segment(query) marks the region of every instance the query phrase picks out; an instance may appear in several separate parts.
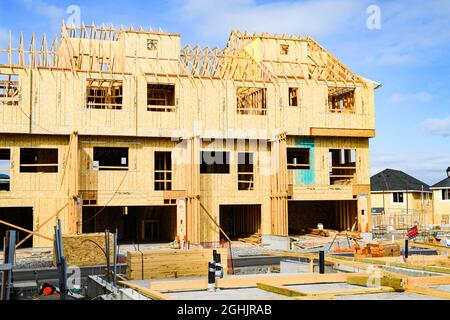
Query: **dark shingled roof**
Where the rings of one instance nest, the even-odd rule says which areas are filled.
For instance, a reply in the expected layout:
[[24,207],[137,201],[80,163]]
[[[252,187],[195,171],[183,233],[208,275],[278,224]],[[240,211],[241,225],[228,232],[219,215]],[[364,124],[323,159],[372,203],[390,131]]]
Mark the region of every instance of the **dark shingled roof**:
[[443,180],[436,184],[431,187],[433,188],[450,188],[450,178],[447,178]]
[[423,182],[401,171],[397,170],[389,169],[385,169],[385,170],[371,177],[371,191],[422,191],[422,185],[424,191],[430,191],[430,186]]

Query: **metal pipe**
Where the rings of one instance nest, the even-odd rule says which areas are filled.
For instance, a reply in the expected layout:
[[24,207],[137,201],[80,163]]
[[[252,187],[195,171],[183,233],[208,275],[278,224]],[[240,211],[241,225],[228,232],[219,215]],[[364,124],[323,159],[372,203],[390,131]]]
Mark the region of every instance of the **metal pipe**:
[[409,253],[409,240],[407,239],[405,239],[405,246],[404,255],[405,259],[408,259]]
[[107,281],[109,284],[110,280],[110,253],[109,230],[105,230],[105,240],[106,258],[106,269],[107,267],[106,274]]
[[325,250],[324,252],[323,250],[319,252],[319,270],[320,274],[325,274]]
[[114,235],[114,260],[113,265],[114,275],[113,283],[114,281],[114,286],[118,285],[117,284],[117,257],[118,253],[117,246],[118,233],[118,229],[116,227],[116,231]]
[[211,292],[215,291],[215,281],[216,269],[215,262],[209,262],[208,265],[208,291]]
[[216,250],[214,250],[215,258],[214,256],[215,268],[215,274],[216,278],[223,278],[223,269],[221,261],[221,254],[218,254]]

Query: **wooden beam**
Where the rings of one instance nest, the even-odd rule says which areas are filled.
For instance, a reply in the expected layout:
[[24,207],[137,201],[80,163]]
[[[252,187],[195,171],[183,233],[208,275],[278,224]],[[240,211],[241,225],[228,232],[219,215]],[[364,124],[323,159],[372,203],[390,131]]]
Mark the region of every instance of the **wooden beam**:
[[216,226],[222,233],[230,243],[232,242],[231,240],[225,232],[216,221],[211,215],[204,205],[200,202],[199,201],[200,206],[205,212],[209,218]]
[[358,288],[354,289],[336,290],[332,290],[313,292],[307,292],[306,295],[311,296],[331,295],[336,296],[358,295],[369,294],[374,294],[391,292],[395,292],[394,288],[388,287],[382,287],[378,288]]
[[167,191],[167,190],[163,192],[163,196],[165,200],[174,200],[187,197],[187,191],[185,190],[171,190]]
[[374,129],[348,129],[326,128],[317,128],[313,127],[311,128],[310,129],[310,135],[313,136],[337,137],[357,137],[372,138],[376,136],[376,133]]
[[119,281],[118,283],[135,290],[143,295],[152,299],[153,300],[176,300],[172,298],[157,291],[147,288],[138,285],[127,281]]
[[322,295],[318,296],[303,296],[293,297],[288,300],[315,300],[313,301],[320,300],[336,300],[336,297],[331,295]]
[[437,297],[445,299],[450,299],[450,292],[443,291],[439,290],[422,287],[414,286],[407,286],[406,291],[411,292],[423,295]]
[[[294,285],[318,283],[342,283],[347,281],[349,274],[345,273],[336,273],[332,274],[313,274],[291,275],[258,276],[246,277],[242,277],[238,278],[234,277],[226,278],[217,280],[217,286],[224,289],[239,288],[246,288],[257,287],[257,283],[261,283],[273,285]],[[150,285],[151,289],[161,291],[176,291],[199,290],[207,290],[207,280],[185,280],[183,281],[172,281],[152,282]],[[357,273],[361,275],[369,276],[371,274],[365,273]]]
[[[341,257],[334,257],[326,256],[325,258],[325,262],[334,264],[335,265],[344,265],[355,268],[356,269],[360,269],[365,270],[369,268],[369,266],[360,262],[355,261],[351,260],[354,258],[341,259]],[[264,254],[271,255],[280,256],[293,257],[297,257],[309,259],[309,261],[313,260],[314,259],[318,259],[318,254],[308,253],[299,253],[288,251],[284,252],[269,252]]]
[[[70,203],[67,203],[54,214],[41,224],[39,226],[34,232],[37,232],[46,224],[61,213],[69,204]],[[16,245],[16,249],[18,248],[24,243],[32,236],[33,236],[33,233],[31,233]]]
[[351,285],[355,285],[367,287],[380,287],[378,286],[386,287],[390,287],[394,289],[399,292],[405,291],[405,280],[398,278],[376,277],[371,277],[355,275],[356,276],[348,276],[347,283]]
[[[440,245],[436,244],[428,244],[414,241],[414,242],[411,243],[410,246],[415,247],[423,248],[428,249],[433,249],[439,251],[450,251],[450,247]],[[401,243],[404,243],[402,242],[398,241]]]
[[450,283],[450,276],[436,276],[432,277],[410,277],[408,280],[408,285],[411,286],[418,286],[439,285],[449,285]]
[[54,240],[50,238],[42,235],[38,233],[28,230],[10,223],[0,220],[0,224],[3,224],[9,227],[25,232],[29,234],[31,234],[45,239],[51,241],[53,241]]
[[290,289],[282,286],[270,284],[262,283],[257,283],[257,288],[266,291],[286,296],[290,297],[305,296],[306,296],[306,294],[302,292],[295,290]]
[[405,263],[395,262],[389,262],[381,260],[361,258],[336,257],[333,259],[341,260],[354,261],[363,263],[376,265],[383,266],[388,266],[402,268],[406,269],[415,270],[425,271],[439,273],[450,274],[450,268],[433,266],[422,266]]

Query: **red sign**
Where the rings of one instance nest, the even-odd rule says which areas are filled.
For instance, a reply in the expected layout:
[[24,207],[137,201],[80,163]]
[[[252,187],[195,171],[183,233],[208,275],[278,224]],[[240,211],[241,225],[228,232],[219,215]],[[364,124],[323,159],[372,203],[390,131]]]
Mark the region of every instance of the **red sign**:
[[412,227],[414,228],[408,229],[408,238],[411,239],[412,239],[418,236],[419,234],[418,227],[416,226]]

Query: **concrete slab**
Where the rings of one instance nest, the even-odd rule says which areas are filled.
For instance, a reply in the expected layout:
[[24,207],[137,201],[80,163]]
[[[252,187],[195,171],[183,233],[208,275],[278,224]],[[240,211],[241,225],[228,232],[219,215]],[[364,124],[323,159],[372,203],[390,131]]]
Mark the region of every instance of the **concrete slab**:
[[436,286],[429,286],[429,288],[430,288],[443,291],[450,292],[450,285],[438,285]]
[[342,290],[355,289],[359,289],[362,287],[358,286],[350,285],[346,283],[332,283],[328,284],[309,284],[301,285],[285,286],[292,289],[304,292],[316,292],[332,290]]
[[168,295],[176,299],[187,300],[247,300],[270,299],[278,299],[283,296],[255,288],[246,288],[244,289],[234,289],[222,290],[214,292],[201,291],[185,292],[170,293]]
[[262,244],[267,248],[273,250],[290,250],[290,237],[286,237],[269,235],[262,235]]

